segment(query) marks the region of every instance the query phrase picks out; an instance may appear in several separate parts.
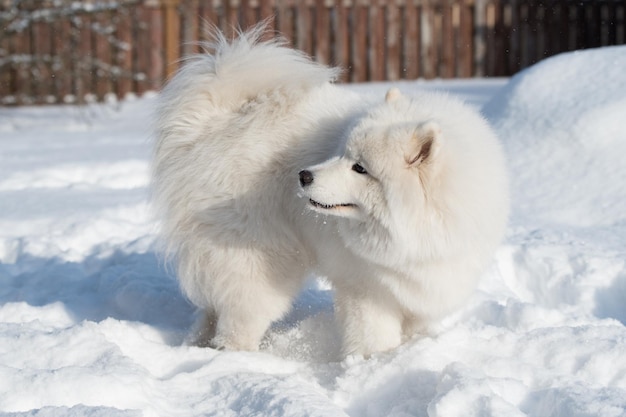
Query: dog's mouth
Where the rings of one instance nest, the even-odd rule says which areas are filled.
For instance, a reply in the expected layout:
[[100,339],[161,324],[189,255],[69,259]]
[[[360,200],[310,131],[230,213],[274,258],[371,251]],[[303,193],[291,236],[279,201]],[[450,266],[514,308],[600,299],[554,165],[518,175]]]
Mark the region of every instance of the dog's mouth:
[[310,204],[316,208],[324,210],[330,210],[344,208],[356,208],[357,206],[358,205],[350,203],[336,204],[324,204],[316,201],[312,199],[309,199]]

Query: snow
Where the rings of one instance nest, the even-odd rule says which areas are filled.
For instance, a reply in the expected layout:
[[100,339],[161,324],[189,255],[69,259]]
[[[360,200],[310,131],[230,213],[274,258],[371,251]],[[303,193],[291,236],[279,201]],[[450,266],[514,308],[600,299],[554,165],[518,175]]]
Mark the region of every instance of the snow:
[[[436,333],[414,338],[392,352],[337,360],[337,330],[333,325],[332,292],[324,282],[312,281],[295,303],[293,312],[270,330],[260,352],[221,352],[189,346],[185,339],[194,321],[194,310],[180,294],[171,273],[156,254],[156,220],[152,218],[149,203],[150,120],[154,97],[103,105],[0,108],[0,416],[357,416],[465,416],[502,416],[611,417],[626,416],[626,168],[626,130],[622,127],[626,108],[626,46],[563,54],[542,62],[510,79],[397,83],[404,92],[433,88],[460,95],[483,110],[501,136],[510,164],[513,207],[508,233],[468,307],[443,322]],[[354,85],[346,88],[383,96],[390,83]]]

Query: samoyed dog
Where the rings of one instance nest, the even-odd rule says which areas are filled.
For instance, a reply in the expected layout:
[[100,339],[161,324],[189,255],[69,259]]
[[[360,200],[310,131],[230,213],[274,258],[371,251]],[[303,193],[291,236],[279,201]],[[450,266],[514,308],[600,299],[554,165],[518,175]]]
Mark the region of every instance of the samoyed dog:
[[410,99],[393,88],[381,99],[369,100],[332,84],[339,71],[317,64],[278,40],[260,41],[264,27],[258,27],[229,41],[218,33],[205,53],[192,57],[168,83],[160,97],[153,167],[153,187],[167,250],[174,261],[181,287],[192,302],[206,312],[198,343],[228,350],[256,350],[270,324],[285,315],[311,272],[328,278],[335,290],[335,312],[342,334],[343,354],[368,355],[393,348],[462,305],[475,288],[504,232],[508,207],[505,160],[496,136],[478,113],[455,98],[429,92]]

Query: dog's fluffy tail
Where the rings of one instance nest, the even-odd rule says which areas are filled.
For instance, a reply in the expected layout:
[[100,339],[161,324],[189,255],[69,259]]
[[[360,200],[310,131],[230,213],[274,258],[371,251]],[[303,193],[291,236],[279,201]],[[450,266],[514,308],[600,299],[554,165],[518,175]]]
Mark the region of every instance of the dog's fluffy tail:
[[297,97],[310,88],[336,79],[339,73],[338,68],[331,68],[315,63],[307,55],[286,46],[285,40],[280,38],[264,41],[260,39],[267,30],[266,24],[261,24],[229,41],[217,28],[210,31],[212,40],[201,44],[206,52],[183,59],[183,67],[168,83],[162,91],[157,114],[159,127],[161,131],[178,127],[194,129],[196,123],[218,115],[235,111],[244,103],[262,94],[268,94],[279,89],[282,95]]
[[202,201],[207,198],[219,199],[220,192],[227,193],[231,190],[219,191],[219,180],[213,181],[214,188],[210,188],[202,174],[207,168],[215,178],[231,175],[231,172],[222,172],[208,161],[198,162],[194,143],[199,142],[225,142],[217,145],[215,149],[237,147],[241,138],[233,134],[237,127],[230,126],[236,114],[246,105],[257,98],[280,96],[276,103],[282,103],[286,112],[291,112],[292,105],[303,99],[308,92],[336,78],[338,70],[314,63],[305,55],[286,46],[284,40],[276,39],[262,42],[261,37],[266,30],[266,25],[262,24],[245,33],[240,33],[236,39],[229,41],[219,31],[214,30],[212,35],[213,41],[202,45],[208,51],[186,59],[182,68],[166,85],[159,97],[155,122],[156,136],[152,168],[153,179],[152,196],[154,206],[162,219],[162,233],[165,238],[164,252],[168,258],[180,250],[196,224],[195,212]]

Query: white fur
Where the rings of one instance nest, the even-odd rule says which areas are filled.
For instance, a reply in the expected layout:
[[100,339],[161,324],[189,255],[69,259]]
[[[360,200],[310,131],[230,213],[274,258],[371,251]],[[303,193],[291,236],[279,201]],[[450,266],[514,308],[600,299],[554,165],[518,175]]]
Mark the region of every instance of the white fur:
[[[451,97],[429,93],[410,99],[393,89],[384,100],[373,103],[331,85],[337,71],[314,63],[303,55],[275,41],[260,42],[261,27],[229,43],[219,34],[211,52],[191,58],[162,92],[158,114],[158,136],[154,157],[154,192],[168,251],[175,260],[181,287],[190,300],[208,313],[201,342],[220,348],[254,350],[270,324],[287,313],[306,276],[312,271],[328,277],[336,289],[336,312],[343,327],[343,354],[370,354],[400,345],[403,336],[420,330],[461,305],[470,294],[504,232],[508,202],[504,160],[498,143],[490,128],[476,112]],[[313,182],[300,186],[299,171],[308,170]],[[354,166],[358,162],[368,173],[358,173]]]

